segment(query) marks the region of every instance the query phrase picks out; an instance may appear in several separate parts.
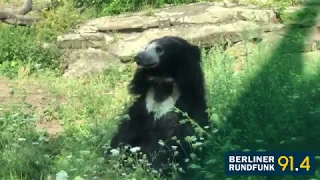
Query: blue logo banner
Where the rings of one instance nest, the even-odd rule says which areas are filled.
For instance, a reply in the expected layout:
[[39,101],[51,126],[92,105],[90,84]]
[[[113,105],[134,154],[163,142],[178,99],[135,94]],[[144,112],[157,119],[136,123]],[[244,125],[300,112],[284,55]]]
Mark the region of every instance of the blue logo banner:
[[291,175],[315,175],[315,154],[310,152],[268,152],[270,151],[262,152],[240,152],[229,152],[225,154],[225,171],[226,175],[270,175],[274,176]]

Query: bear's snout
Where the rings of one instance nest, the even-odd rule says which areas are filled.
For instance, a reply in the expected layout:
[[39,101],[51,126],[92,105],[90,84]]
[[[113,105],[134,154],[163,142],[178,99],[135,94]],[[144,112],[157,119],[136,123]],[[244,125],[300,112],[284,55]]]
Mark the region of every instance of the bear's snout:
[[158,63],[157,58],[155,58],[153,54],[147,51],[142,51],[138,53],[134,58],[134,60],[138,66],[144,67],[146,68],[155,67]]

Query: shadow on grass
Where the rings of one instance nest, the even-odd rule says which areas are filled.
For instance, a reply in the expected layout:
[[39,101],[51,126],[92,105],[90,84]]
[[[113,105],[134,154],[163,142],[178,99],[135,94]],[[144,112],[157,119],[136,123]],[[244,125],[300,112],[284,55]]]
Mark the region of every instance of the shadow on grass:
[[[301,53],[287,54],[285,53],[304,49],[304,42],[310,35],[312,29],[307,27],[302,31],[294,25],[287,25],[284,37],[278,45],[274,48],[276,50],[269,57],[261,69],[250,81],[248,88],[242,93],[235,106],[231,108],[231,113],[228,117],[225,125],[221,132],[214,134],[213,143],[210,143],[214,150],[210,152],[210,157],[207,162],[222,154],[227,151],[248,149],[252,151],[261,150],[261,149],[270,151],[274,150],[289,151],[314,151],[320,154],[320,81],[319,70],[317,75],[307,78],[303,78],[304,68],[304,60]],[[232,147],[220,150],[221,152],[217,152],[215,146],[217,141],[221,142],[221,140],[215,140],[217,136],[228,139]],[[205,171],[224,176],[222,172],[216,173],[217,169],[223,168],[223,164],[219,165],[213,163],[213,166],[208,165]],[[305,14],[308,4],[304,4],[307,6],[298,13]],[[247,177],[235,177],[235,179],[250,179]],[[301,40],[291,39],[300,36]],[[315,23],[315,19],[312,19],[310,23]],[[266,179],[261,177],[255,179]],[[291,179],[282,177],[280,179]],[[320,11],[316,11],[318,16]],[[273,176],[272,179],[277,179]]]

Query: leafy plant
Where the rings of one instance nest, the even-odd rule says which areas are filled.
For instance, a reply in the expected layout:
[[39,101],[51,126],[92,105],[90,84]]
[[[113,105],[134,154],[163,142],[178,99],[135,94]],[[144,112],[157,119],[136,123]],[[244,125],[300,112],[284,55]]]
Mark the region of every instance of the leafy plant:
[[42,43],[36,40],[36,33],[35,29],[31,28],[16,27],[8,26],[0,26],[0,73],[5,74],[11,76],[17,74],[21,66],[28,66],[31,72],[38,71],[48,68],[53,69],[57,69],[59,66],[59,60],[58,62],[59,54],[56,49],[48,48],[43,48]]

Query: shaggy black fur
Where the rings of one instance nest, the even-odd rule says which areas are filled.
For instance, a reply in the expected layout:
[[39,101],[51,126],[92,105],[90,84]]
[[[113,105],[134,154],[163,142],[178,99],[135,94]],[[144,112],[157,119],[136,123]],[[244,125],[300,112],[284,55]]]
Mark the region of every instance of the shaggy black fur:
[[[183,124],[179,124],[179,120],[183,119],[182,115],[175,112],[170,112],[161,118],[155,121],[152,113],[148,113],[146,107],[146,94],[150,87],[155,87],[155,100],[161,101],[171,94],[173,85],[175,82],[180,92],[180,96],[176,103],[177,108],[186,113],[202,127],[208,126],[208,115],[206,112],[207,107],[206,105],[203,73],[201,67],[201,52],[198,46],[193,45],[181,38],[172,36],[167,36],[154,40],[149,43],[156,42],[162,48],[164,52],[160,57],[159,63],[156,67],[150,68],[138,68],[135,73],[130,85],[129,92],[133,95],[138,95],[138,97],[128,111],[131,120],[122,121],[117,132],[111,141],[111,148],[123,147],[124,145],[137,146],[141,147],[141,151],[147,155],[151,163],[152,160],[152,168],[159,169],[165,167],[166,163],[173,158],[172,156],[173,152],[168,151],[168,149],[161,147],[158,142],[161,138],[165,142],[167,147],[176,146],[179,153],[175,159],[186,172],[186,165],[185,158],[189,158],[191,152],[190,145],[183,139],[187,136],[195,135],[195,132],[189,123]],[[175,140],[169,140],[175,135],[182,145],[178,145]],[[174,80],[170,82],[163,81],[166,77]],[[153,156],[153,161],[151,155],[153,152],[157,152],[157,156]],[[150,79],[150,77],[156,77],[156,79]]]

